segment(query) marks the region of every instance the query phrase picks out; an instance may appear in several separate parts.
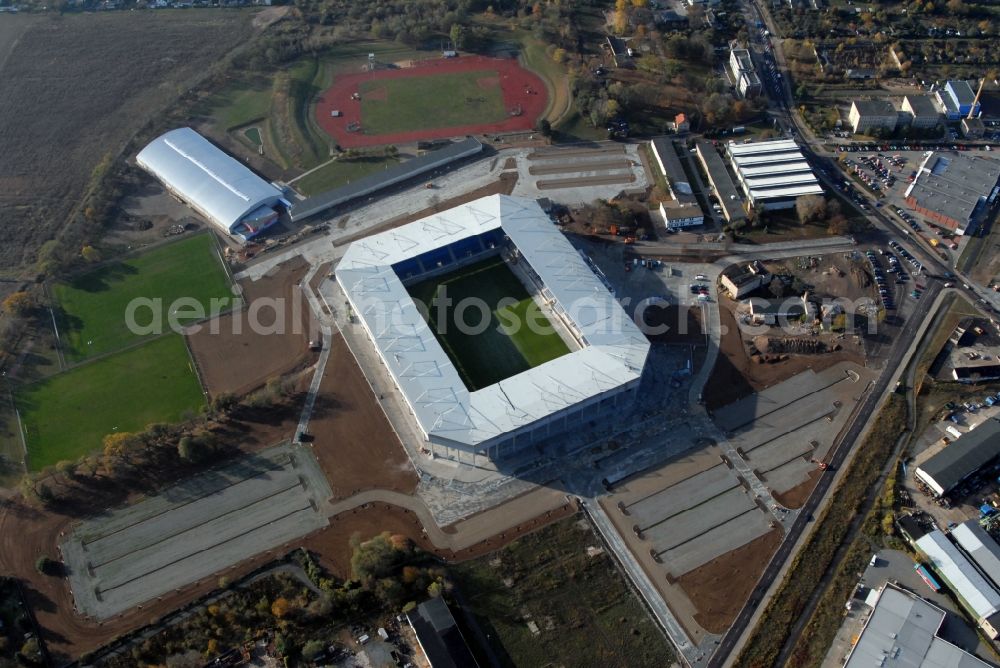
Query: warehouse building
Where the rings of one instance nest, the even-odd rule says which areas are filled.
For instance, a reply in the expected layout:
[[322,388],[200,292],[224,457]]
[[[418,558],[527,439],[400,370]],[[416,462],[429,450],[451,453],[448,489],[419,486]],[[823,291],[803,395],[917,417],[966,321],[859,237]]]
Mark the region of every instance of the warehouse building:
[[[393,380],[427,448],[433,455],[467,463],[483,456],[494,461],[520,453],[549,438],[576,428],[583,421],[623,412],[633,402],[651,345],[593,268],[551,221],[535,200],[494,194],[417,221],[352,243],[335,270],[336,279],[382,364]],[[542,306],[554,325],[561,324],[571,339],[570,352],[479,389],[470,389],[404,285],[453,271],[469,263],[500,255]]]
[[887,668],[990,668],[990,664],[939,637],[948,615],[945,611],[920,597],[891,584],[886,584],[879,590],[874,590],[866,601],[872,606],[872,610],[845,663],[845,668],[868,668],[872,666]]
[[988,579],[994,587],[1000,589],[1000,546],[979,524],[977,520],[969,520],[960,524],[952,530],[951,535],[960,548]]
[[928,152],[917,171],[917,175],[905,192],[906,203],[913,210],[925,216],[933,223],[961,235],[974,232],[984,214],[997,196],[1000,179],[1000,161],[964,153],[950,153]]
[[734,224],[745,222],[747,218],[739,193],[722,159],[711,142],[704,141],[697,141],[695,147],[696,153],[722,210],[724,217],[729,223]]
[[975,100],[976,95],[969,82],[960,80],[946,82],[945,86],[935,91],[935,98],[944,111],[947,120],[956,120],[969,115],[971,110],[973,116],[978,116],[981,110],[980,103]]
[[257,175],[243,164],[224,152],[191,128],[184,127],[169,131],[152,141],[136,157],[137,164],[156,178],[174,195],[200,214],[212,225],[221,231],[243,241],[252,238],[278,221],[277,205],[289,206],[280,190]]
[[890,102],[886,100],[856,100],[851,103],[848,119],[854,133],[868,133],[876,129],[889,133],[894,131],[898,123],[898,113]]
[[665,180],[671,201],[660,202],[660,212],[668,229],[678,229],[704,224],[704,214],[693,193],[690,183],[681,163],[674,142],[666,138],[657,138],[651,141],[652,152]]
[[933,128],[940,124],[942,115],[933,98],[928,95],[908,95],[903,98],[901,107],[904,123],[909,125],[913,128]]
[[971,614],[989,638],[994,639],[998,636],[997,629],[1000,625],[1000,593],[993,586],[947,536],[938,529],[925,535],[916,541],[915,547],[925,555],[933,568],[957,598],[962,606]]
[[944,496],[966,479],[977,472],[1000,455],[1000,420],[991,417],[919,465],[914,472],[916,478],[926,484],[936,496]]
[[823,194],[823,190],[798,146],[793,140],[781,139],[747,144],[727,144],[727,151],[738,182],[751,206],[760,211],[794,207],[798,197]]

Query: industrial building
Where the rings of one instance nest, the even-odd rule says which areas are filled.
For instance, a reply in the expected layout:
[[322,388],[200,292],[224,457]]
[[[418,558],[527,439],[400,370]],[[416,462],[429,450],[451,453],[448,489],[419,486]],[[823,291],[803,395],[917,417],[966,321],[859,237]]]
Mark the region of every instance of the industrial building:
[[742,98],[750,98],[758,96],[762,90],[761,80],[756,72],[748,49],[731,47],[729,64],[737,90]]
[[934,494],[940,497],[946,495],[963,481],[1000,455],[1000,421],[991,417],[922,463],[916,468],[914,474],[916,478],[926,484]]
[[886,584],[879,590],[873,590],[866,600],[872,610],[845,663],[845,668],[868,668],[875,665],[884,668],[991,668],[989,664],[940,637],[947,615],[945,611],[920,597],[891,584]]
[[915,547],[926,556],[936,574],[944,581],[963,607],[968,611],[987,635],[992,639],[997,638],[1000,625],[1000,594],[979,570],[975,568],[966,555],[939,530],[934,530],[916,540]]
[[916,177],[905,192],[905,201],[910,208],[927,217],[930,222],[961,235],[974,232],[981,216],[996,198],[1000,179],[1000,162],[990,158],[975,156],[968,153],[950,153],[928,152],[918,169]]
[[751,207],[761,211],[794,207],[798,197],[809,195],[823,195],[823,190],[797,144],[793,140],[779,139],[768,141],[741,144],[733,143],[727,144],[727,152],[738,181]]
[[928,95],[908,95],[903,98],[901,107],[904,124],[908,124],[913,128],[933,128],[940,124],[942,115],[933,98]]
[[969,82],[961,80],[947,81],[945,85],[934,93],[935,98],[943,110],[948,120],[954,120],[971,115],[977,117],[980,113],[980,104],[976,98],[976,94]]
[[276,222],[278,218],[277,205],[289,206],[280,190],[257,175],[239,161],[228,155],[191,128],[184,127],[172,130],[155,139],[139,152],[136,158],[137,164],[156,178],[172,193],[205,218],[210,224],[229,235],[241,240],[250,239]]
[[952,530],[951,535],[960,548],[987,578],[995,588],[1000,588],[1000,546],[979,524],[977,520],[969,520],[960,524]]
[[291,208],[290,215],[292,221],[297,222],[340,205],[400,183],[465,158],[480,154],[483,149],[482,143],[471,137],[464,140],[451,143],[447,146],[424,154],[389,168],[365,176],[345,185],[295,203]]
[[422,603],[405,615],[426,658],[430,668],[477,668],[478,665],[446,602],[439,596]]
[[722,159],[711,142],[703,141],[697,141],[695,147],[696,153],[706,174],[726,220],[732,224],[737,224],[747,221],[747,215],[737,189]]
[[[495,194],[352,243],[335,270],[338,283],[407,406],[425,442],[419,445],[436,455],[463,462],[483,455],[493,460],[504,458],[603,414],[620,413],[633,402],[651,345],[588,262],[570,243],[534,200]],[[545,311],[563,326],[572,344],[569,353],[480,389],[471,392],[403,284],[454,271],[464,265],[497,255],[517,258],[512,268]]]
[[704,214],[694,195],[686,173],[681,164],[674,142],[666,138],[657,138],[651,141],[651,149],[657,163],[665,179],[671,201],[660,203],[660,212],[668,229],[678,229],[703,224]]
[[849,111],[848,119],[854,133],[868,133],[872,130],[879,130],[889,133],[896,129],[898,122],[898,113],[890,102],[886,100],[854,100]]

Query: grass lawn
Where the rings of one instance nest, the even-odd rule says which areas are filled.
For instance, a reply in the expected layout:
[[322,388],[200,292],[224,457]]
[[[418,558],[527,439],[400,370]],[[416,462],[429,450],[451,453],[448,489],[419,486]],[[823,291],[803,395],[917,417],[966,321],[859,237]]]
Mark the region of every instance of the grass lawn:
[[[456,273],[413,284],[408,291],[414,299],[428,306],[428,322],[468,388],[473,391],[493,384],[568,353],[568,348],[536,305],[521,282],[500,258],[491,258],[464,268]],[[473,305],[482,302],[489,311],[489,324],[481,327],[483,311]],[[451,302],[450,307],[438,309],[436,300],[443,292]],[[478,300],[465,309],[456,309],[464,300]],[[465,334],[457,323],[459,317],[467,326]],[[538,327],[529,327],[528,322],[537,323]],[[467,333],[470,327],[477,333]]]
[[170,334],[141,346],[77,367],[59,375],[18,389],[16,399],[25,430],[31,469],[38,470],[62,460],[73,460],[86,453],[100,449],[104,436],[114,431],[127,432],[137,431],[154,422],[178,422],[189,412],[197,412],[205,401],[182,335]]
[[[513,666],[605,666],[660,667],[672,665],[674,658],[666,640],[621,577],[606,554],[588,555],[585,549],[602,543],[579,516],[561,521],[519,539],[495,553],[451,567],[451,572],[476,621],[487,635],[502,664]],[[538,625],[538,636],[528,629],[528,620]],[[510,588],[503,582],[506,577],[512,581]]]
[[374,135],[475,124],[500,122],[507,117],[497,71],[477,71],[430,75],[417,77],[364,82],[360,87],[363,131],[367,134]]
[[234,85],[217,93],[207,100],[208,114],[212,116],[223,130],[228,131],[267,118],[270,112],[272,89],[269,80],[262,79],[243,83],[238,86]]
[[372,173],[398,163],[397,159],[379,157],[366,157],[349,160],[339,160],[328,163],[296,181],[292,185],[299,191],[308,196],[315,195],[345,184]]
[[254,126],[243,131],[244,136],[256,147],[260,147],[263,142],[259,127]]
[[[141,335],[131,332],[126,323],[126,309],[131,300],[141,298],[159,299],[158,309],[165,332],[168,327],[168,309],[175,300],[185,298],[201,305],[205,312],[226,310],[231,306],[232,288],[229,278],[219,259],[214,238],[209,234],[200,234],[152,250],[119,262],[113,262],[64,283],[55,283],[51,288],[59,307],[58,320],[66,358],[73,362],[117,350],[140,339]],[[136,311],[137,324],[148,324],[153,318],[149,308],[141,308]],[[180,314],[192,310],[186,306],[177,315],[182,324],[199,318],[179,318]],[[211,300],[218,298],[227,302],[218,302],[213,310]]]

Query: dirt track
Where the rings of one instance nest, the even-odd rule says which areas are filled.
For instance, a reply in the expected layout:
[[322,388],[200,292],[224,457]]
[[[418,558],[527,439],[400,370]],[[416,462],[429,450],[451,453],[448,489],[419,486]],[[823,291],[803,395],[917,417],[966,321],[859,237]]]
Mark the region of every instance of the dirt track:
[[[268,379],[289,373],[310,363],[316,356],[308,350],[310,331],[319,331],[298,285],[310,267],[301,257],[280,266],[276,272],[257,281],[245,281],[241,283],[247,308],[203,324],[199,332],[186,336],[205,386],[212,397],[224,392],[242,395],[264,385]],[[276,310],[261,305],[274,302],[283,312],[283,317],[275,318]],[[252,318],[268,329],[250,327]],[[280,326],[280,333],[265,333]]]

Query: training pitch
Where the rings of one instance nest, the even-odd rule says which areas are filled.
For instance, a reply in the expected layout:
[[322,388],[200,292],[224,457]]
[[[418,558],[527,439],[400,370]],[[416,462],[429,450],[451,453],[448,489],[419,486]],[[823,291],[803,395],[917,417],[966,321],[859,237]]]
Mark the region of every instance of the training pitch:
[[[201,234],[158,247],[152,250],[118,262],[112,262],[67,281],[53,284],[52,292],[58,304],[56,316],[61,344],[67,359],[74,362],[118,350],[143,338],[127,327],[126,314],[130,302],[142,298],[156,300],[156,311],[163,325],[162,331],[167,331],[170,311],[176,308],[176,315],[180,324],[190,323],[199,317],[182,317],[196,303],[207,316],[211,313],[213,299],[217,300],[215,311],[225,311],[232,307],[233,292],[231,282],[219,258],[215,240],[211,234]],[[145,307],[136,310],[136,322],[141,325],[151,324],[155,312]]]
[[[478,390],[569,353],[569,349],[520,281],[500,258],[493,258],[463,268],[453,273],[414,284],[408,288],[411,298],[428,307],[427,316],[431,328],[470,391]],[[472,303],[486,304],[489,321],[485,323],[483,311]],[[446,296],[451,305],[439,309],[440,298]],[[465,324],[459,327],[459,319]]]
[[187,479],[150,498],[81,523],[61,547],[77,609],[84,614],[105,619],[224,570],[252,556],[277,547],[327,525],[325,505],[332,493],[312,453],[302,446],[284,445],[247,456],[230,465]]
[[143,345],[84,364],[45,380],[18,388],[15,397],[25,435],[30,469],[39,470],[63,460],[76,460],[82,455],[100,448],[104,436],[114,432],[136,432],[155,422],[178,422],[189,412],[196,413],[204,403],[204,396],[183,338],[177,334],[170,334]]

